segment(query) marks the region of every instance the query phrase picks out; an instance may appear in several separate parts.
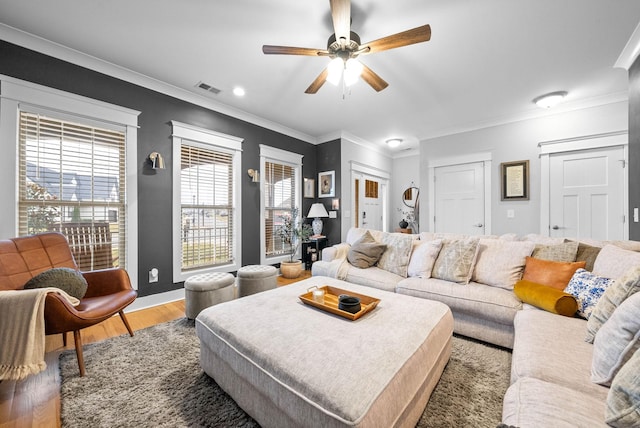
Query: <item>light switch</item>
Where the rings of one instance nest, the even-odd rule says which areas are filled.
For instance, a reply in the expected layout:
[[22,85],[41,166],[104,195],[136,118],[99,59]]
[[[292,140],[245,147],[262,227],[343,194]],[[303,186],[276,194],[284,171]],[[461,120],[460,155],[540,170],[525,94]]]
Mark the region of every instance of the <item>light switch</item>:
[[329,211],[329,218],[335,218],[333,219],[337,218],[337,211]]
[[507,212],[507,218],[515,218],[515,211],[512,209],[508,209]]
[[639,208],[637,207],[635,207],[633,211],[633,219],[636,223],[640,221],[639,216]]

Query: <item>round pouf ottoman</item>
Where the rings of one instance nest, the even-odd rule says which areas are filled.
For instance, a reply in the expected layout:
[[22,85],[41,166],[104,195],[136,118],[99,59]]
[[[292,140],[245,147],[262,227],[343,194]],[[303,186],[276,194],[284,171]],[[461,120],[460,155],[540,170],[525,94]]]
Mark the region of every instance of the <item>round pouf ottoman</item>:
[[216,272],[216,273],[199,274],[189,277],[185,282],[185,313],[187,318],[191,319],[195,319],[202,310],[216,304],[234,299],[234,291],[235,279],[233,275],[229,273]]
[[240,268],[237,272],[238,294],[239,297],[246,296],[270,289],[275,289],[277,285],[277,270],[274,266],[266,265],[248,265]]

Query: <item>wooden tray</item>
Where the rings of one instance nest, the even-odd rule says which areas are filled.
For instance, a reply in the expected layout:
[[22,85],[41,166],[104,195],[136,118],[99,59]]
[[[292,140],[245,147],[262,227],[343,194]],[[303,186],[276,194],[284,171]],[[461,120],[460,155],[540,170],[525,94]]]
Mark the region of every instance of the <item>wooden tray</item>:
[[[353,321],[356,320],[374,309],[380,301],[379,299],[330,286],[322,286],[317,289],[324,290],[324,298],[323,302],[314,300],[313,295],[313,291],[316,287],[310,288],[308,292],[299,296],[299,297],[304,304],[310,305],[330,313],[341,316]],[[355,313],[351,313],[338,308],[339,295],[344,294],[351,296],[358,297],[361,303],[361,310]]]

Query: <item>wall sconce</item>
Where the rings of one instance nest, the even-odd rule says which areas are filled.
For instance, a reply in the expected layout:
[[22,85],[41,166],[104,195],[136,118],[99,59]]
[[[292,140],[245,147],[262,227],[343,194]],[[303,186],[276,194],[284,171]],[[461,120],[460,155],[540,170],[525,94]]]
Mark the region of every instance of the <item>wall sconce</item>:
[[252,178],[252,182],[259,182],[260,180],[259,175],[259,171],[257,170],[252,169],[248,169],[247,174]]
[[161,154],[157,152],[151,152],[149,156],[149,160],[151,161],[152,165],[152,169],[165,169],[165,164],[163,158]]

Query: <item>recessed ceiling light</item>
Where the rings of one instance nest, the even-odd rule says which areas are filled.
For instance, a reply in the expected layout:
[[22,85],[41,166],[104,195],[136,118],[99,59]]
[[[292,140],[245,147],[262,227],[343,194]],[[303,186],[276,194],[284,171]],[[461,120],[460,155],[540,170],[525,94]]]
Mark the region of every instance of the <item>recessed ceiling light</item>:
[[565,91],[558,91],[550,93],[537,97],[533,101],[538,107],[545,108],[551,108],[555,106],[561,102],[566,97],[568,93]]
[[235,87],[233,90],[234,95],[241,97],[245,95],[245,91],[244,88],[240,87]]
[[402,142],[403,140],[399,138],[394,138],[386,140],[387,145],[392,148],[398,147]]

